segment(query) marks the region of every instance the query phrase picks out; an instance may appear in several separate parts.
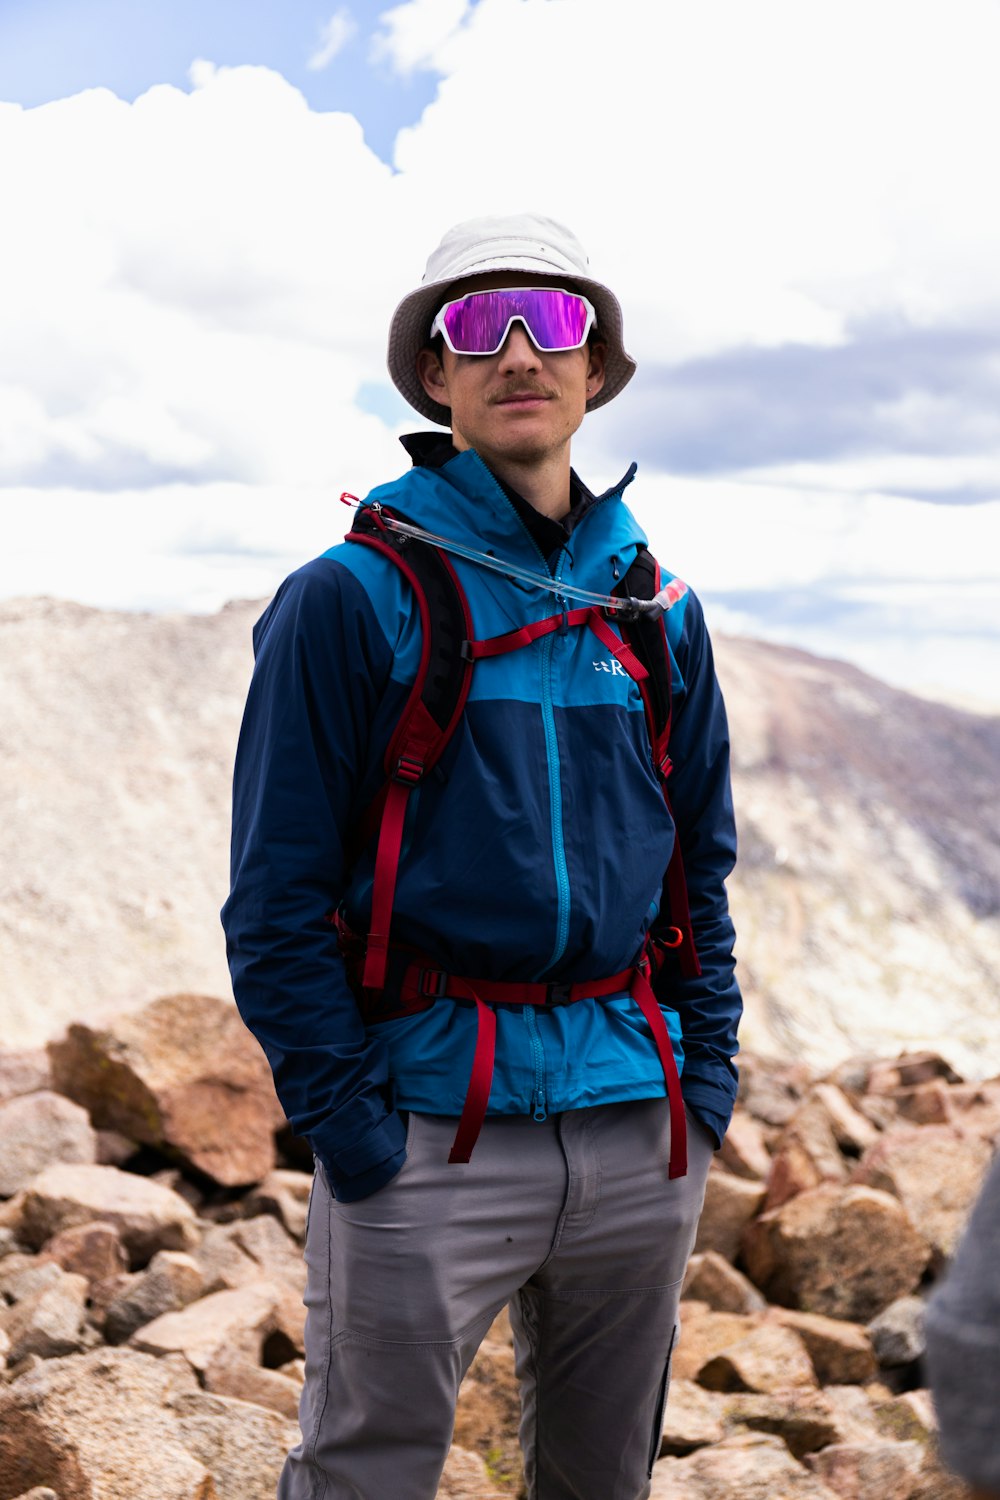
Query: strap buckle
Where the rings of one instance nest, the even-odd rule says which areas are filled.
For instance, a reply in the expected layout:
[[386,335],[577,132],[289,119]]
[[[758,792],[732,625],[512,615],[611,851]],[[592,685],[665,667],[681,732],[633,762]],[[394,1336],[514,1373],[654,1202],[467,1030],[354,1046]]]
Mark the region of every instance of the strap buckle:
[[391,779],[411,786],[416,784],[422,779],[424,772],[424,762],[418,758],[404,754],[400,756],[391,775]]
[[547,985],[546,998],[546,1007],[550,1008],[562,1006],[571,1003],[571,996],[572,984],[565,982],[554,982]]
[[434,999],[445,998],[447,994],[448,973],[438,970],[425,968],[420,971],[418,990],[421,997]]

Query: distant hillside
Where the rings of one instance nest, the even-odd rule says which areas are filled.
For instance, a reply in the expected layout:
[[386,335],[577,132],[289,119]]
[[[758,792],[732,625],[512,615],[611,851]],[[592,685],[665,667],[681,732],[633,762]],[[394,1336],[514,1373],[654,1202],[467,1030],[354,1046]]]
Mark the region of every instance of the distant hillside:
[[[915,699],[841,663],[743,639],[721,639],[716,652],[732,725],[742,858],[732,891],[747,1008],[746,1045],[826,1065],[849,1053],[934,1043],[970,1074],[1000,1071],[1000,721]],[[73,1018],[181,988],[229,993],[218,910],[226,893],[230,773],[251,660],[250,631],[261,605],[240,602],[211,617],[120,614],[37,598],[0,604],[0,807],[6,852],[0,882],[0,1015],[6,1045],[39,1041]]]

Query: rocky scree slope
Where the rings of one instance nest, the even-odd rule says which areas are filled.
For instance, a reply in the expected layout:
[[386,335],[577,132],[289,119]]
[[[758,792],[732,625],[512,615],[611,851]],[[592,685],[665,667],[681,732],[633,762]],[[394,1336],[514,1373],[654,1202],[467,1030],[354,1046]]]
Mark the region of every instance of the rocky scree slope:
[[[184,993],[94,1023],[79,1021],[46,1049],[0,1052],[0,1500],[272,1500],[285,1451],[298,1440],[296,1413],[303,1377],[303,1243],[311,1178],[308,1154],[284,1126],[262,1057],[230,1004]],[[820,1078],[804,1066],[746,1056],[734,1125],[710,1173],[705,1208],[685,1283],[668,1409],[653,1446],[653,1497],[671,1500],[968,1500],[964,1485],[944,1472],[936,1455],[934,1413],[921,1374],[926,1293],[947,1264],[1000,1133],[1000,1080],[967,1084],[942,1057],[926,1052],[883,1061],[855,1057]],[[518,1411],[509,1323],[501,1310],[462,1387],[455,1436],[439,1500],[499,1500],[524,1494],[516,1436]]]

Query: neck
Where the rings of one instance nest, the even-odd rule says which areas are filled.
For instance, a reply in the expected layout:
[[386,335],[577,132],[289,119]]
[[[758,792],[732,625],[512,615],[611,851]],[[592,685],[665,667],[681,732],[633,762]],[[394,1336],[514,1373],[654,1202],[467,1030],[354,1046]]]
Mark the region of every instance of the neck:
[[[479,455],[497,478],[514,490],[537,511],[550,518],[558,520],[569,514],[571,493],[569,445],[562,452],[548,456],[544,460],[519,462],[504,455],[484,454]],[[453,436],[454,446],[461,451],[470,446],[457,431]]]

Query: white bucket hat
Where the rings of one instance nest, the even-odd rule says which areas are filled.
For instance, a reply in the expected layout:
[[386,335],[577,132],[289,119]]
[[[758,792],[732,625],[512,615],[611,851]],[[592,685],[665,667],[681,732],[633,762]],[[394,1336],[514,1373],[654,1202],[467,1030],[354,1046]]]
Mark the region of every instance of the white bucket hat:
[[623,347],[622,314],[618,300],[607,287],[588,276],[589,262],[580,242],[569,229],[548,217],[529,213],[506,216],[491,216],[468,220],[450,228],[429,258],[421,286],[401,300],[390,323],[387,364],[393,382],[409,403],[422,415],[444,426],[451,426],[450,409],[428,397],[416,372],[416,355],[427,343],[431,324],[444,299],[443,291],[457,281],[499,270],[523,272],[560,281],[568,280],[595,305],[597,331],[607,346],[605,380],[601,390],[586,403],[588,411],[604,405],[624,388],[637,367]]

